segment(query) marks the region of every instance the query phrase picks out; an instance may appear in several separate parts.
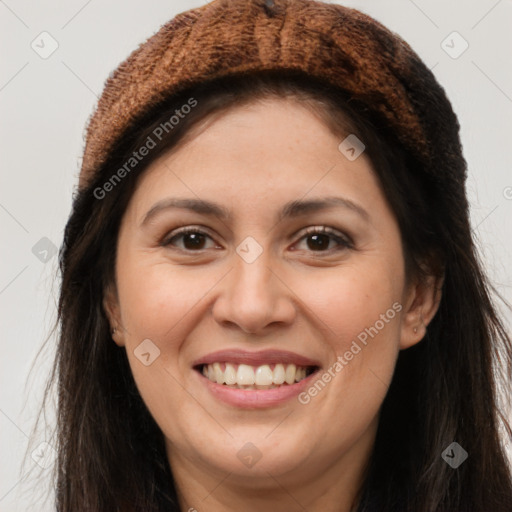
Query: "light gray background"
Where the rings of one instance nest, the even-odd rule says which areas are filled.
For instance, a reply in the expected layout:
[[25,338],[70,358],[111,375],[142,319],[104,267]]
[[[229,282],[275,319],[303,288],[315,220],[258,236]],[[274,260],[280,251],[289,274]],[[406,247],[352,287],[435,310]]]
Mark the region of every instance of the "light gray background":
[[[83,149],[83,131],[108,75],[137,46],[177,13],[204,4],[199,0],[187,1],[81,0],[26,2],[19,0],[0,0],[0,35],[2,51],[0,82],[1,156],[0,218],[2,229],[2,262],[0,274],[0,299],[2,343],[0,383],[0,512],[11,512],[52,510],[51,497],[44,503],[50,469],[41,469],[29,455],[41,442],[50,441],[49,434],[40,431],[28,444],[52,355],[51,348],[42,354],[29,378],[29,369],[55,318],[57,256],[44,263],[31,250],[43,236],[59,247],[70,207]],[[469,166],[468,192],[472,209],[472,222],[488,272],[498,291],[512,302],[512,249],[510,222],[512,211],[512,155],[510,137],[512,133],[512,0],[367,0],[339,2],[366,12],[403,37],[416,50],[444,87],[460,120],[465,155]],[[458,59],[450,58],[440,43],[456,30],[470,45]],[[58,42],[58,49],[45,60],[31,48],[32,41],[42,47],[40,33],[46,31]],[[446,42],[457,50],[461,42],[451,38]],[[20,464],[28,446],[28,462],[23,468]],[[508,311],[505,318],[510,329],[512,315]]]

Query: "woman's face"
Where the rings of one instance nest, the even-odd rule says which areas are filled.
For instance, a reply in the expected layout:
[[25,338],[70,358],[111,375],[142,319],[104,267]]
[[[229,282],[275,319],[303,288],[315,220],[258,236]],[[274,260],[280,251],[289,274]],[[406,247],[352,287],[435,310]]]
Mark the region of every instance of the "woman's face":
[[[338,148],[343,139],[333,134],[318,117],[293,100],[271,99],[230,110],[180,148],[156,161],[143,175],[121,222],[116,265],[117,295],[109,293],[105,302],[111,322],[118,330],[114,340],[126,349],[133,375],[144,402],[165,436],[168,456],[175,473],[201,472],[213,478],[230,473],[235,480],[277,478],[281,482],[307,482],[315,475],[361,467],[371,451],[380,409],[393,373],[398,351],[419,341],[435,309],[429,290],[406,282],[400,232],[365,152],[354,159],[351,151]],[[192,234],[179,234],[182,228],[191,228]],[[327,229],[328,234],[305,233]]]

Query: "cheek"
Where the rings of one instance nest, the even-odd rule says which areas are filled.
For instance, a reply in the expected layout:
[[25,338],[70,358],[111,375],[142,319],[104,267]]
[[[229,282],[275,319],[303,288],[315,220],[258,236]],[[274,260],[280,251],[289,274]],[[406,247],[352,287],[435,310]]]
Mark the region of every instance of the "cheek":
[[294,289],[301,300],[314,314],[319,319],[318,326],[325,330],[325,335],[338,353],[346,350],[351,341],[377,322],[378,330],[397,333],[398,315],[392,305],[401,298],[401,271],[390,263],[373,261],[368,264],[343,267],[326,271],[307,278],[295,279]]
[[143,263],[127,262],[124,268],[131,270],[124,273],[119,272],[119,288],[122,305],[123,322],[129,334],[169,342],[169,338],[174,338],[176,332],[182,330],[181,324],[192,310],[198,305],[206,290],[210,289],[214,283],[213,276],[199,276],[197,270],[173,267],[167,262],[154,263],[147,261]]
[[[186,389],[179,374],[164,361],[164,355],[159,357],[149,366],[144,366],[135,356],[128,354],[129,362],[135,383],[141,397],[151,416],[168,439],[173,439],[176,443],[181,444],[181,449],[187,449],[187,442],[183,442],[189,434],[190,424],[199,423],[204,418],[204,410],[198,406]],[[184,415],[185,421],[179,420],[180,412]]]
[[[147,255],[137,261],[126,258],[119,263],[118,284],[123,323],[126,331],[125,346],[132,374],[143,401],[160,428],[171,438],[180,439],[186,435],[182,424],[175,419],[176,411],[187,410],[192,402],[185,385],[186,369],[182,363],[182,348],[187,335],[197,320],[194,316],[194,307],[200,307],[200,301],[205,292],[204,287],[209,284],[204,280],[193,278],[193,272],[186,272],[182,269],[170,268],[169,263],[151,263]],[[146,352],[149,356],[143,357]]]
[[294,290],[304,301],[309,317],[314,323],[313,335],[327,348],[331,362],[299,397],[300,404],[301,424],[307,428],[321,428],[322,440],[315,447],[318,459],[328,458],[334,451],[348,449],[370,425],[375,425],[376,417],[384,399],[393,374],[398,350],[400,318],[400,268],[389,261],[379,261],[375,259],[326,271],[323,275],[319,272],[316,277],[295,279]]
[[347,266],[318,279],[313,280],[297,280],[298,294],[307,298],[306,305],[313,311],[318,329],[323,331],[323,340],[328,346],[332,363],[325,372],[326,387],[334,392],[323,392],[324,387],[320,382],[303,401],[310,399],[325,411],[334,411],[333,416],[348,424],[356,418],[364,423],[375,413],[384,397],[392,377],[398,352],[400,326],[401,268],[389,261],[375,259],[367,264]]

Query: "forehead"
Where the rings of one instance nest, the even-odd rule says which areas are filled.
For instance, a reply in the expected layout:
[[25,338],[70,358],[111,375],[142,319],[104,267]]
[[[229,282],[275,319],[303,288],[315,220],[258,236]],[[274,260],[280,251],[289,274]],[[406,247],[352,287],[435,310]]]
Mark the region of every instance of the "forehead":
[[185,143],[162,156],[149,167],[141,178],[131,203],[136,210],[138,218],[156,202],[168,196],[224,202],[247,211],[265,209],[301,198],[306,199],[341,192],[355,200],[364,196],[376,202],[381,192],[369,159],[364,152],[353,161],[339,148],[345,137],[334,133],[320,117],[294,99],[269,98],[229,109],[193,129]]

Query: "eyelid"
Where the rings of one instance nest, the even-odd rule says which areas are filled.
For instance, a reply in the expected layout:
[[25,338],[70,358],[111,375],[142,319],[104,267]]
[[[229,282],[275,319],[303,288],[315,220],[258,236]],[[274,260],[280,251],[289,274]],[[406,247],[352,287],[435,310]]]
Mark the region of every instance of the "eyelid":
[[[325,225],[318,225],[305,228],[294,233],[290,238],[294,239],[298,236],[297,244],[309,235],[324,234],[329,236],[337,242],[337,247],[321,251],[308,251],[308,252],[321,254],[330,254],[333,252],[354,248],[354,243],[351,237],[343,232]],[[216,243],[214,237],[207,228],[199,225],[190,225],[173,230],[167,235],[163,239],[159,244],[165,247],[171,246],[171,240],[179,236],[191,233],[197,233],[206,236]],[[189,250],[176,247],[177,250],[188,253],[200,253],[208,249]]]
[[[166,246],[171,245],[170,241],[174,238],[181,235],[185,235],[189,233],[198,233],[206,236],[214,240],[213,236],[208,229],[200,225],[192,225],[178,228],[165,235],[159,245]],[[199,252],[202,250],[194,251],[190,251],[184,250],[190,252]]]
[[[301,234],[299,241],[309,235],[320,234],[325,234],[338,241],[340,246],[347,248],[353,248],[354,244],[351,238],[346,234],[336,229],[323,225],[319,225],[315,226],[311,226],[307,228],[303,231],[298,232],[298,234]],[[317,252],[321,253],[330,251],[311,251],[313,252]]]

